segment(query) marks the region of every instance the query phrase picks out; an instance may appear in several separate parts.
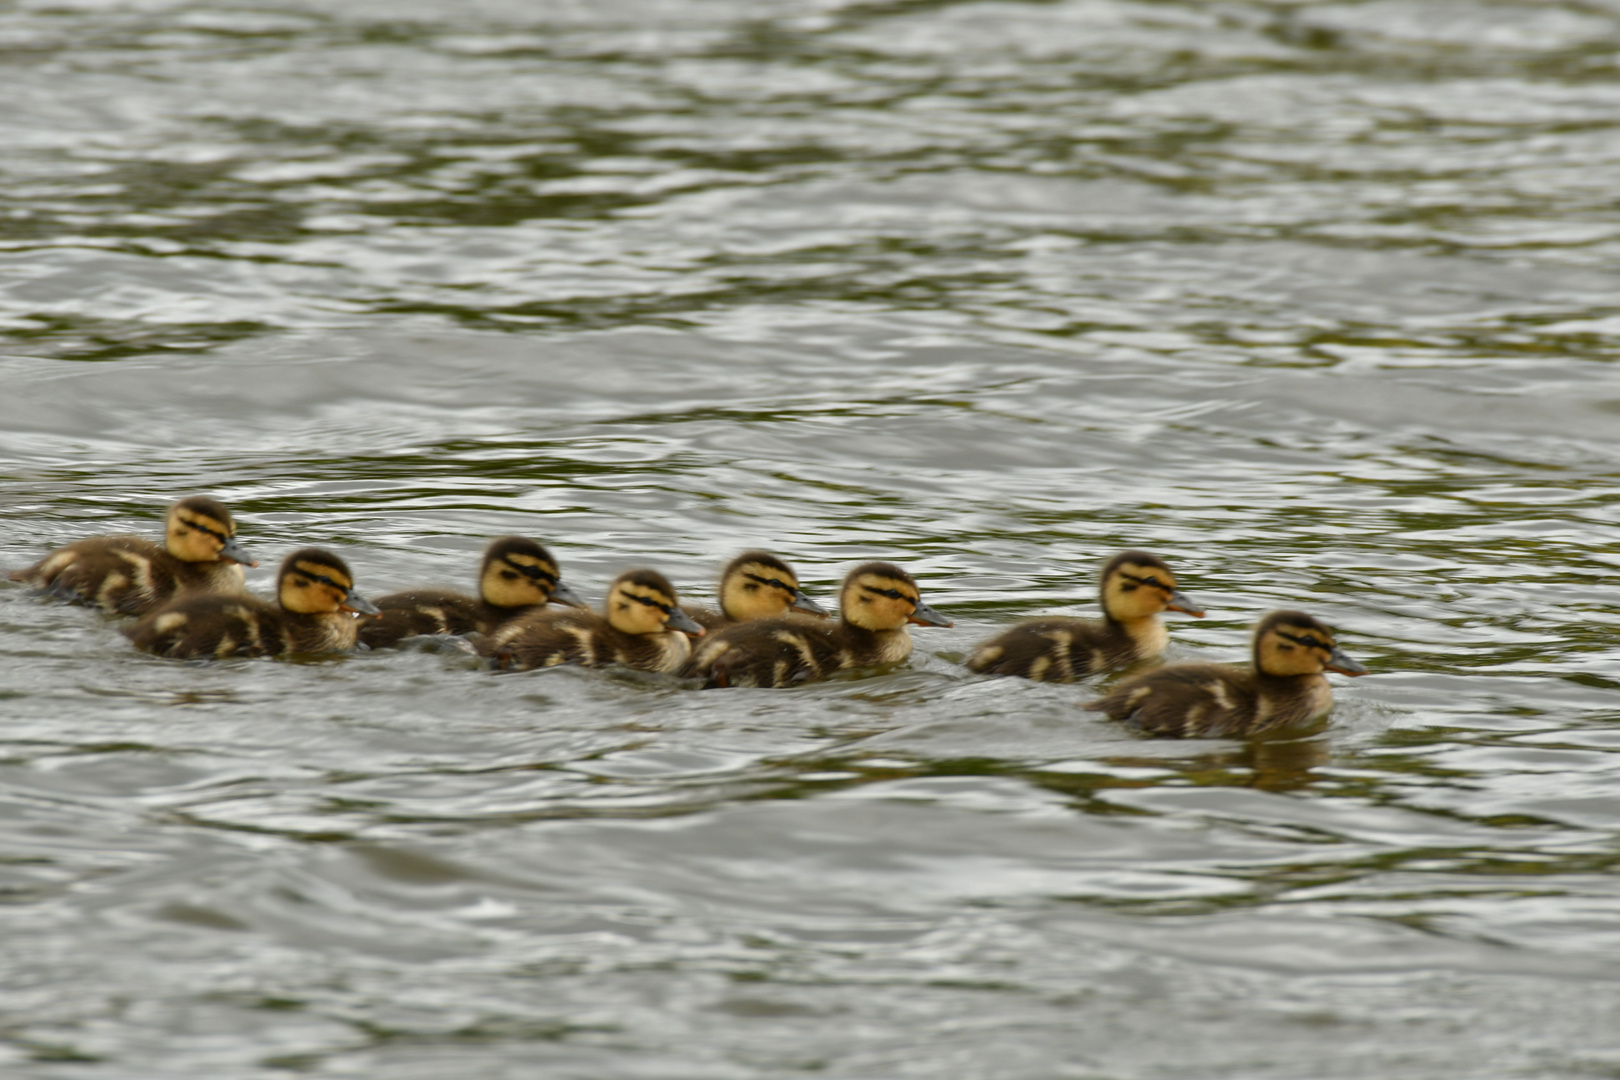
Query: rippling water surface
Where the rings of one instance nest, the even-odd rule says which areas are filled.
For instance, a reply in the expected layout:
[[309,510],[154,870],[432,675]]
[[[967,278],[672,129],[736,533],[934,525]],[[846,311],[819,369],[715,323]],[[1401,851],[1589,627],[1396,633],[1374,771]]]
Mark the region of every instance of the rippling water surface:
[[[629,564],[655,564],[696,599],[744,545],[779,550],[824,600],[854,561],[888,557],[910,568],[955,629],[921,631],[907,668],[790,691],[699,691],[658,677],[566,670],[496,678],[456,651],[423,646],[323,662],[164,663],[133,652],[111,619],[0,589],[0,1073],[31,1078],[479,1077],[1435,1078],[1620,1076],[1620,389],[1614,361],[1620,330],[1620,7],[1610,0],[892,2],[215,2],[24,0],[0,6],[0,565],[19,566],[88,531],[154,531],[173,497],[207,490],[237,508],[265,590],[281,553],[306,542],[338,547],[370,594],[421,583],[469,584],[485,538],[510,531],[542,537],[589,596]],[[1373,675],[1341,684],[1331,724],[1267,741],[1153,742],[1080,710],[1097,688],[978,679],[959,665],[971,645],[1023,614],[1093,611],[1097,564],[1126,544],[1164,555],[1211,617],[1173,626],[1175,657],[1240,660],[1259,611],[1298,605],[1330,621]]]

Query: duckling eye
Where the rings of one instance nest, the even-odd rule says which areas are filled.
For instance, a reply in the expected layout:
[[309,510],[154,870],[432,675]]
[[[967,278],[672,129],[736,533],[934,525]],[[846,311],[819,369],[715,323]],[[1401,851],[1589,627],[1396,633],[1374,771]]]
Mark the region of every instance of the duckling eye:
[[634,594],[626,593],[625,595],[630,599],[647,606],[657,608],[667,615],[671,613],[673,609],[673,605],[662,603],[650,597]]
[[[540,566],[506,562],[507,566],[533,580],[547,582],[553,585],[557,583],[558,579],[557,575]],[[510,579],[515,575],[503,569],[503,575]]]
[[296,581],[297,586],[301,588],[313,582],[317,582],[328,586],[346,595],[349,593],[351,587],[341,583],[326,575],[320,574],[308,574],[308,580],[301,578]]
[[227,542],[229,538],[226,533],[208,527],[195,522],[187,522],[181,521],[176,535],[183,536],[187,535],[188,528],[213,537],[223,544]]
[[868,585],[862,585],[863,589],[874,594],[883,596],[897,600],[910,599],[898,590],[893,588],[883,589]]
[[510,581],[518,579],[521,575],[516,571],[508,569],[504,569],[500,571],[500,576],[504,579]]
[[[1156,577],[1151,575],[1143,576],[1122,573],[1121,577],[1128,582],[1138,585],[1146,585],[1166,591],[1171,591],[1171,587],[1164,584]],[[1127,586],[1124,591],[1132,591],[1132,586]]]
[[[768,578],[750,573],[743,575],[752,582],[780,589],[791,593],[795,591],[795,587],[789,585],[777,578]],[[757,585],[750,584],[743,587],[747,591],[757,591]]]
[[1298,636],[1284,632],[1278,630],[1278,636],[1308,648],[1331,649],[1331,645],[1326,645],[1313,635],[1309,634]]

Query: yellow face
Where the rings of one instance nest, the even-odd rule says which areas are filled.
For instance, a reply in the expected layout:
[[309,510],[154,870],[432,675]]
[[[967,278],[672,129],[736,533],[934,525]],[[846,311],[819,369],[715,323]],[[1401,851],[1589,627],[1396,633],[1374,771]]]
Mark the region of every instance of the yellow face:
[[235,534],[235,524],[178,504],[171,510],[167,520],[166,549],[175,557],[188,562],[219,562],[223,550]]
[[863,572],[855,575],[847,581],[841,595],[841,615],[847,621],[870,631],[890,631],[902,628],[910,621],[920,602],[919,592],[912,582],[879,573]]
[[777,617],[787,612],[793,606],[799,587],[796,577],[782,567],[750,562],[730,569],[722,583],[721,606],[727,617],[739,621]]
[[278,592],[280,604],[287,610],[302,614],[317,614],[337,612],[345,607],[353,586],[351,578],[342,569],[326,563],[304,558],[294,558],[281,571]]
[[1163,566],[1126,562],[1112,568],[1103,584],[1103,606],[1108,615],[1119,621],[1128,621],[1150,617],[1168,609],[1170,598],[1177,588],[1174,576]]
[[480,585],[480,594],[487,603],[501,607],[518,607],[530,605],[544,605],[550,602],[553,590],[559,578],[558,568],[547,560],[521,551],[512,551],[490,560],[484,571]]
[[1270,620],[1259,629],[1255,644],[1255,658],[1258,668],[1267,675],[1280,676],[1314,675],[1330,669],[1357,675],[1366,670],[1339,651],[1331,631],[1319,622],[1312,620]]
[[606,612],[610,624],[621,632],[634,635],[658,634],[666,631],[677,602],[676,597],[663,590],[640,581],[621,579],[615,582],[607,597]]

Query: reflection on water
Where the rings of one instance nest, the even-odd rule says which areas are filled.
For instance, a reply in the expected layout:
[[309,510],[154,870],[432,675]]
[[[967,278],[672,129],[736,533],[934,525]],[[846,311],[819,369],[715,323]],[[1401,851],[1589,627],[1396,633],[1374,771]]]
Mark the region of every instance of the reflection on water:
[[[515,1075],[541,1062],[555,1076],[1595,1076],[1615,1073],[1617,752],[1616,457],[1613,10],[1575,2],[1090,3],[636,5],[160,3],[23,3],[1,12],[0,378],[1,566],[92,531],[155,531],[174,496],[203,489],[230,501],[270,583],[277,552],[312,542],[337,547],[367,593],[431,583],[468,588],[489,535],[537,535],[590,597],[629,564],[655,564],[696,600],[739,548],[776,549],[824,596],[857,560],[899,561],[957,627],[922,630],[906,670],[791,690],[702,692],[663,678],[567,670],[489,678],[461,651],[426,646],[314,663],[159,664],[130,650],[116,621],[0,587],[1,1070],[8,1076]],[[1172,623],[1172,657],[1242,662],[1256,614],[1284,604],[1322,616],[1375,674],[1339,685],[1331,723],[1252,743],[1147,741],[1079,708],[1098,688],[975,678],[959,665],[974,643],[1021,615],[1095,612],[1096,567],[1125,545],[1163,554],[1211,617]]]

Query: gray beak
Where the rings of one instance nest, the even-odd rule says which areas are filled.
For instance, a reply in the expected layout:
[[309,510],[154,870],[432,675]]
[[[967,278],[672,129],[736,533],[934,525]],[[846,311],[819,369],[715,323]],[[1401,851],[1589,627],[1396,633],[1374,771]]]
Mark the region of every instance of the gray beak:
[[219,553],[221,559],[235,562],[250,567],[258,567],[258,561],[248,554],[233,535],[226,540]]
[[570,586],[559,580],[552,589],[550,602],[578,608],[585,608],[589,606]]
[[953,626],[952,622],[930,607],[919,599],[907,622],[920,625],[947,627]]
[[1167,609],[1184,613],[1200,618],[1204,617],[1205,611],[1185,594],[1179,591],[1173,591],[1166,601]]
[[795,590],[790,609],[795,610],[817,616],[825,617],[831,614],[818,603],[805,594],[802,590]]
[[347,593],[340,606],[341,610],[349,611],[358,614],[370,616],[378,616],[382,614],[379,608],[359,594],[351,589]]
[[1349,676],[1356,676],[1368,673],[1369,669],[1351,658],[1339,647],[1335,646],[1329,659],[1324,666],[1328,669]]
[[676,630],[692,636],[703,636],[706,632],[704,628],[690,617],[684,610],[677,606],[672,609],[666,624],[669,629]]

